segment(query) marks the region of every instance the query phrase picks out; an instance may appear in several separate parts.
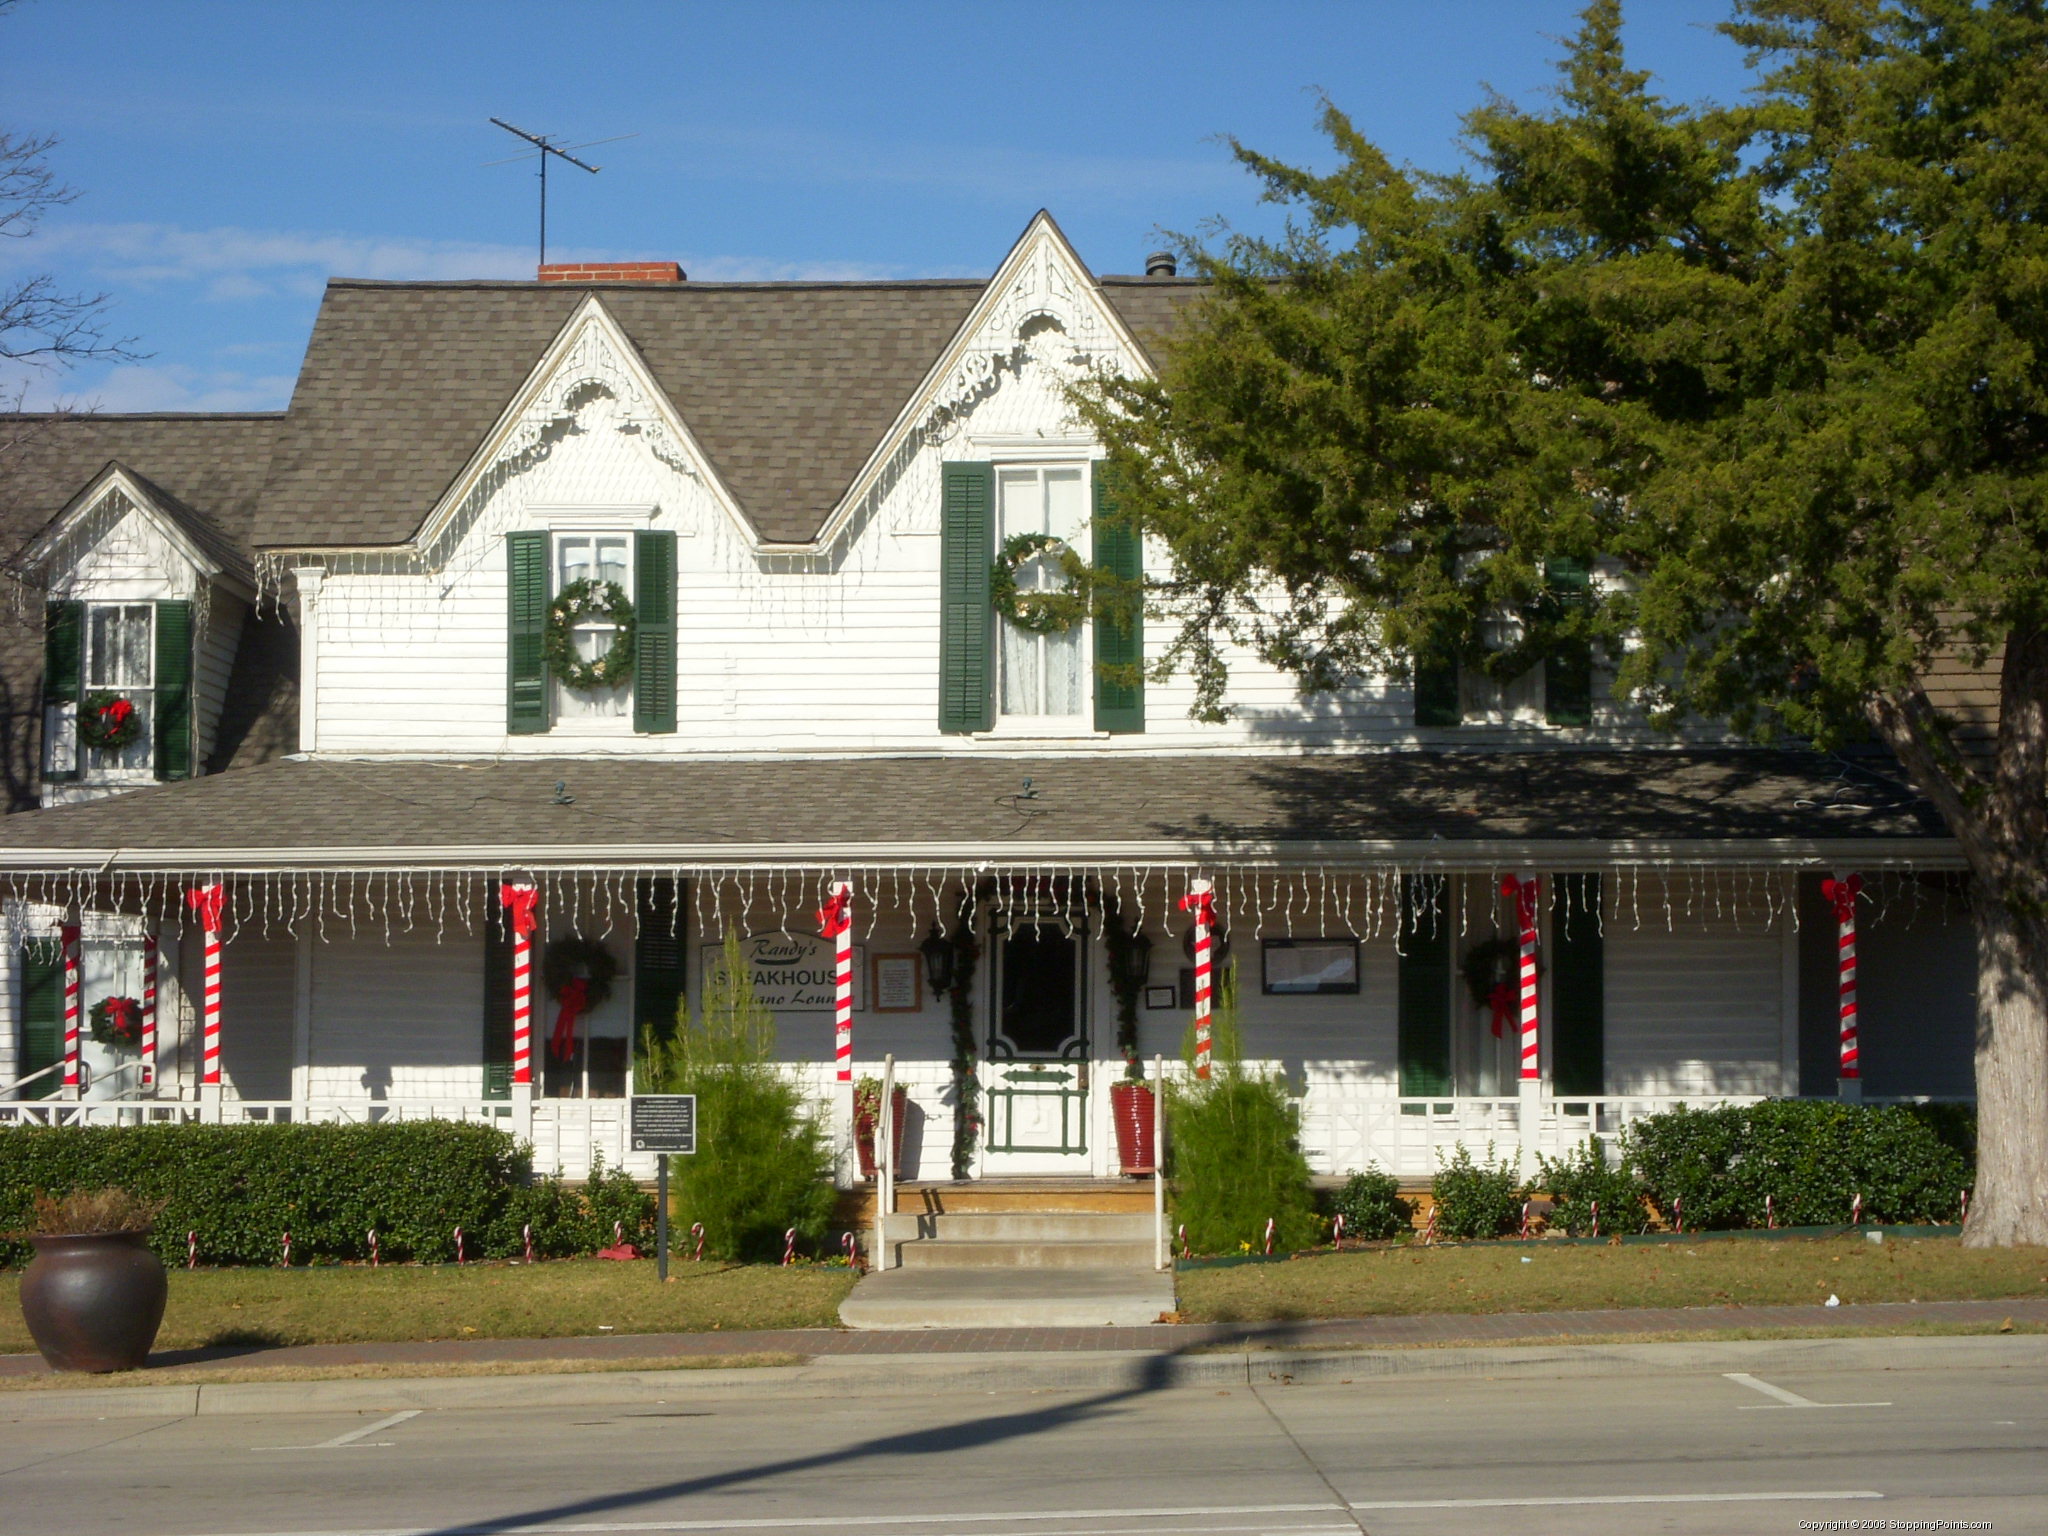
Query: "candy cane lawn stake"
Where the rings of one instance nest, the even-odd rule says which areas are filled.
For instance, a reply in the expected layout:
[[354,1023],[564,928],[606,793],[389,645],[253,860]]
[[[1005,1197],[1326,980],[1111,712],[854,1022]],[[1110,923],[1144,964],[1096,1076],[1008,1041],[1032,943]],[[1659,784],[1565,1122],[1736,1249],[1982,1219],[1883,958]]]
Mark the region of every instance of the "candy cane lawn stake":
[[1673,1229],[1675,1234],[1683,1235],[1682,1210],[1682,1197],[1674,1196],[1672,1202]]
[[1184,1223],[1179,1225],[1178,1232],[1181,1248],[1181,1257],[1186,1258],[1191,1257],[1191,1250],[1189,1245],[1186,1227]]
[[63,1087],[75,1098],[80,1088],[81,1016],[80,969],[81,929],[77,923],[66,923],[60,926],[63,1002],[64,1055]]
[[1960,1192],[1960,1220],[1966,1225],[1968,1218],[1968,1198],[1969,1192],[1967,1187]]
[[851,882],[840,881],[833,884],[830,897],[817,914],[821,936],[836,941],[835,1053],[837,1082],[845,1083],[852,1081],[852,893]]
[[282,1235],[282,1252],[281,1263],[283,1267],[289,1267],[291,1260],[291,1235],[287,1229]]
[[1341,1252],[1342,1241],[1344,1226],[1344,1218],[1342,1213],[1337,1213],[1333,1219],[1333,1248]]
[[703,1224],[695,1221],[690,1228],[694,1244],[693,1261],[702,1261],[705,1243],[705,1230]]
[[1830,878],[1822,881],[1822,893],[1832,906],[1838,923],[1839,1055],[1838,1078],[1845,1082],[1860,1082],[1860,1059],[1858,1031],[1856,928],[1856,903],[1863,887],[1860,875],[1852,874],[1843,879]]
[[217,881],[187,891],[187,902],[196,915],[202,932],[203,950],[201,1087],[217,1089],[221,1086],[220,1046],[221,1014],[221,932],[224,902],[224,886]]
[[501,885],[501,901],[508,910],[512,932],[512,1081],[516,1085],[531,1085],[532,997],[532,939],[537,927],[538,890],[533,884],[510,882]]
[[1596,1199],[1591,1202],[1591,1225],[1589,1235],[1597,1238],[1599,1234],[1600,1211],[1598,1199]]
[[188,1269],[196,1269],[198,1246],[196,1230],[188,1230],[187,1239],[187,1251]]
[[524,1262],[529,1265],[535,1262],[531,1225],[526,1223],[522,1227],[522,1241]]
[[782,1261],[783,1266],[794,1265],[795,1258],[796,1228],[786,1230],[785,1243],[785,1251]]
[[1521,1208],[1519,1232],[1519,1238],[1523,1240],[1529,1239],[1530,1231],[1530,1220],[1531,1202],[1525,1200]]
[[615,1219],[614,1228],[614,1246],[622,1246],[624,1242],[622,1221]]
[[1272,1250],[1275,1227],[1275,1222],[1274,1218],[1269,1217],[1265,1227],[1263,1249],[1264,1254],[1270,1256]]
[[857,1269],[859,1265],[858,1243],[854,1233],[849,1231],[842,1234],[842,1249],[849,1269]]
[[458,1225],[454,1230],[454,1238],[457,1266],[463,1265],[466,1261],[466,1250],[463,1229]]
[[1438,1242],[1438,1213],[1433,1204],[1427,1217],[1422,1240],[1425,1246],[1433,1245]]
[[1776,1225],[1773,1197],[1767,1193],[1766,1202],[1767,1229],[1775,1229]]
[[1503,878],[1501,885],[1502,894],[1514,897],[1519,937],[1519,960],[1520,1080],[1527,1082],[1541,1081],[1537,963],[1539,878],[1533,875],[1521,878],[1510,875]]
[[1211,1078],[1213,986],[1213,937],[1214,915],[1213,886],[1208,880],[1193,880],[1188,893],[1180,899],[1180,908],[1193,914],[1194,956],[1194,988],[1195,1076],[1205,1080]]
[[1863,1197],[1859,1192],[1853,1195],[1851,1209],[1852,1225],[1860,1225],[1863,1217]]
[[153,932],[146,935],[143,942],[140,1057],[139,1081],[142,1087],[154,1087],[157,1078],[158,1026],[158,986],[159,948],[157,936]]
[[380,1268],[380,1247],[378,1233],[373,1228],[368,1230],[367,1235],[371,1266]]

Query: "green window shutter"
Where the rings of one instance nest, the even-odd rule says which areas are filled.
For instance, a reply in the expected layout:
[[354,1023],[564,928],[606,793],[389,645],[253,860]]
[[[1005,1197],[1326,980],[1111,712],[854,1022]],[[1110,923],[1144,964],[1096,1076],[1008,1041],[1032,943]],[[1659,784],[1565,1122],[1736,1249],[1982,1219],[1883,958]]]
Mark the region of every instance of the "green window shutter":
[[950,734],[989,730],[993,723],[993,622],[989,578],[994,556],[994,472],[990,463],[944,463],[942,467],[940,690],[939,729]]
[[[1580,640],[1564,643],[1545,659],[1545,715],[1548,724],[1563,727],[1585,727],[1592,723],[1592,655],[1590,643]],[[1551,598],[1562,607],[1583,607],[1591,598],[1591,572],[1584,562],[1568,558],[1553,558],[1545,562],[1545,579]]]
[[188,779],[193,775],[196,744],[193,699],[194,647],[194,604],[189,601],[162,601],[155,604],[154,706],[155,710],[155,777],[167,781]]
[[512,991],[513,941],[509,913],[490,886],[487,917],[484,924],[482,1048],[482,1096],[487,1099],[511,1098],[513,1018]]
[[[1133,611],[1115,603],[1111,612],[1098,610],[1094,616],[1095,677],[1094,684],[1094,728],[1109,733],[1142,733],[1145,729],[1144,688],[1140,669],[1143,663],[1143,623],[1141,606]],[[1121,583],[1142,581],[1142,541],[1136,529],[1120,515],[1111,475],[1099,464],[1094,475],[1092,533],[1094,564]]]
[[1451,1093],[1451,1018],[1452,924],[1448,908],[1446,876],[1406,877],[1401,921],[1401,951],[1397,974],[1397,1050],[1401,1097],[1442,1097]]
[[676,606],[677,542],[673,531],[644,531],[635,534],[635,586],[634,731],[641,733],[673,733],[677,726]]
[[[84,603],[66,600],[46,604],[44,702],[47,707],[78,703],[81,697]],[[75,745],[68,763],[50,762],[42,777],[51,782],[73,781],[79,777],[79,752]]]
[[[17,1078],[56,1065],[62,1054],[62,952],[60,943],[43,939],[23,946],[20,961],[20,1011],[21,1026]],[[62,1081],[55,1073],[22,1090],[30,1098],[45,1098],[56,1092]]]
[[1556,876],[1550,954],[1552,1028],[1552,1093],[1598,1096],[1604,1092],[1604,945],[1599,917],[1602,892],[1601,876],[1594,874]]
[[507,533],[508,607],[508,734],[540,734],[549,730],[547,677],[543,646],[550,596],[551,540],[544,530]]
[[1417,657],[1414,664],[1414,722],[1417,727],[1456,727],[1462,720],[1459,687],[1459,666],[1455,659],[1445,661],[1430,657]]
[[636,933],[633,956],[634,1015],[638,1028],[650,1030],[660,1040],[672,1039],[676,1033],[678,1008],[684,996],[687,921],[679,882],[669,877],[643,877],[636,882]]

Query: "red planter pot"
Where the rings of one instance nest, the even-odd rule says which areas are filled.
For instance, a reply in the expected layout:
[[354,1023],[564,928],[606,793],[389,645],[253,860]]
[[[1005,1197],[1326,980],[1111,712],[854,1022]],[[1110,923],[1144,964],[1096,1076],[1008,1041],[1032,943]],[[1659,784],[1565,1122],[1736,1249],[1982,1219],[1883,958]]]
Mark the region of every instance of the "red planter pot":
[[1150,1175],[1156,1171],[1154,1094],[1151,1087],[1141,1082],[1122,1080],[1111,1086],[1112,1107],[1121,1169],[1125,1175]]
[[162,1263],[148,1246],[148,1231],[30,1236],[36,1254],[21,1281],[20,1301],[25,1321],[38,1348],[53,1370],[103,1372],[141,1368],[161,1324],[168,1284]]
[[[876,1114],[856,1106],[855,1137],[861,1176],[868,1179],[874,1179],[877,1173],[875,1151]],[[891,1097],[892,1145],[891,1168],[897,1177],[901,1177],[907,1103],[907,1090],[900,1086],[893,1089]]]

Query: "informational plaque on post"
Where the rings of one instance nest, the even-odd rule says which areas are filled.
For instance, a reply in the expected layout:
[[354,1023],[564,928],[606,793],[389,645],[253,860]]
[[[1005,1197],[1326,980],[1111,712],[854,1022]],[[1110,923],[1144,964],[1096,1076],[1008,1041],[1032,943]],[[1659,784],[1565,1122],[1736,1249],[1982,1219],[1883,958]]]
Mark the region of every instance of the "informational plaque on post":
[[634,1152],[694,1154],[696,1147],[696,1096],[692,1094],[676,1095],[634,1095],[630,1101],[630,1142]]

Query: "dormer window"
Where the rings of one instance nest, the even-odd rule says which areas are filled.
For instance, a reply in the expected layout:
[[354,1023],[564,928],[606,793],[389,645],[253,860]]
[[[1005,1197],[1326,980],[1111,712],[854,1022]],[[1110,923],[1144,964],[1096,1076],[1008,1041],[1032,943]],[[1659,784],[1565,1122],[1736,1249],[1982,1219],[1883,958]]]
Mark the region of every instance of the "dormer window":
[[144,602],[51,601],[47,606],[44,687],[44,781],[117,785],[145,778],[184,779],[194,772],[193,674],[196,605],[187,599]]

